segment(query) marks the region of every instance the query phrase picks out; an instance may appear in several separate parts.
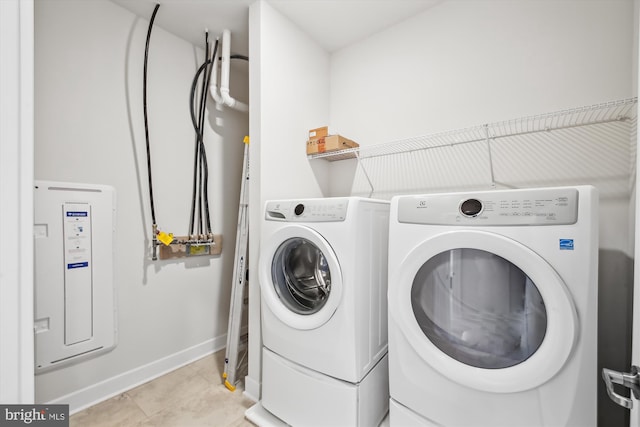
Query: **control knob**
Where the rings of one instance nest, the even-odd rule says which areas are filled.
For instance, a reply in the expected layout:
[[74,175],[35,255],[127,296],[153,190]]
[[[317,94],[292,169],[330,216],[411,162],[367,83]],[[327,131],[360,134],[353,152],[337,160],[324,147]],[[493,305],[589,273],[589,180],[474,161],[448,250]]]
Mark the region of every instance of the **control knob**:
[[460,211],[464,216],[469,217],[475,217],[482,211],[483,207],[482,202],[476,199],[467,199],[461,203],[460,207]]

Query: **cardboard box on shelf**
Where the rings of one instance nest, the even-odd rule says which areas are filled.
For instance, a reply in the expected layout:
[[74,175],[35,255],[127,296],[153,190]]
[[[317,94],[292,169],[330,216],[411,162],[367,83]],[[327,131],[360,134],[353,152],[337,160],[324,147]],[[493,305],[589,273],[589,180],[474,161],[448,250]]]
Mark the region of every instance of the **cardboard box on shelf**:
[[309,130],[309,135],[308,139],[311,140],[320,139],[320,138],[328,136],[328,126],[318,128]]
[[316,139],[310,139],[307,143],[307,155],[315,154],[358,147],[359,145],[355,142],[340,135],[329,135]]

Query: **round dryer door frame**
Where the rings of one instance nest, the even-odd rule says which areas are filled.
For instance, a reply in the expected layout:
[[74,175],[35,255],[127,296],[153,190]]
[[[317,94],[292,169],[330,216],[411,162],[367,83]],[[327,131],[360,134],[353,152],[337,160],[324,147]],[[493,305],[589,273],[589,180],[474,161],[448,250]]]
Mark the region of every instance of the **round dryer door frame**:
[[[261,243],[262,247],[259,262],[259,275],[263,301],[278,319],[292,328],[303,330],[309,330],[317,328],[326,323],[334,314],[340,302],[342,294],[342,273],[338,259],[329,243],[316,231],[305,226],[297,225],[288,225],[277,230]],[[278,295],[275,289],[272,277],[272,263],[276,252],[282,243],[293,238],[300,238],[308,240],[316,246],[324,255],[331,273],[331,290],[324,306],[316,312],[311,314],[298,314],[287,308]]]
[[[498,234],[484,231],[458,230],[439,234],[420,243],[405,257],[398,269],[395,288],[389,292],[389,315],[399,323],[399,328],[414,351],[428,364],[441,374],[462,385],[489,392],[508,393],[520,392],[537,387],[554,377],[562,368],[570,356],[579,335],[576,309],[566,285],[551,265],[536,253],[519,242]],[[529,276],[542,296],[547,312],[547,327],[544,339],[536,352],[519,364],[510,367],[495,369],[479,368],[462,363],[444,353],[429,340],[420,327],[412,310],[411,293],[413,282],[418,271],[429,259],[440,253],[459,248],[471,248],[493,253],[511,262]]]

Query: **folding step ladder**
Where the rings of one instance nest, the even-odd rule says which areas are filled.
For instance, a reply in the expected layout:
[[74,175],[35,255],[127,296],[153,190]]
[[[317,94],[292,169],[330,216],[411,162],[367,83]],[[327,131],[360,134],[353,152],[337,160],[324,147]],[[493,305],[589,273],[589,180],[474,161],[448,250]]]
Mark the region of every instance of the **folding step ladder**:
[[247,362],[248,344],[248,331],[242,327],[243,315],[246,311],[247,301],[245,297],[245,292],[248,281],[248,269],[247,265],[248,247],[248,206],[249,196],[248,192],[249,176],[249,136],[244,136],[244,155],[236,240],[229,318],[224,371],[222,376],[226,387],[231,391],[235,390],[239,374],[239,367],[243,365],[243,362]]

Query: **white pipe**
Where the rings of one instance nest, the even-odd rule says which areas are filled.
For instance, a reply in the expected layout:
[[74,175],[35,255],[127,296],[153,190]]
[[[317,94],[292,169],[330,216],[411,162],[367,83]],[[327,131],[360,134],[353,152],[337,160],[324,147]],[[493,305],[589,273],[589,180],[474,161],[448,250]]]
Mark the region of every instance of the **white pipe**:
[[229,85],[230,67],[230,31],[224,29],[222,39],[222,53],[220,95],[225,105],[240,111],[248,112],[250,107],[246,104],[236,100],[230,95]]
[[[211,75],[210,84],[210,93],[212,97],[217,104],[224,104],[224,101],[221,96],[218,90],[218,68],[219,62],[214,60],[213,67]],[[216,55],[217,57],[217,52]]]

